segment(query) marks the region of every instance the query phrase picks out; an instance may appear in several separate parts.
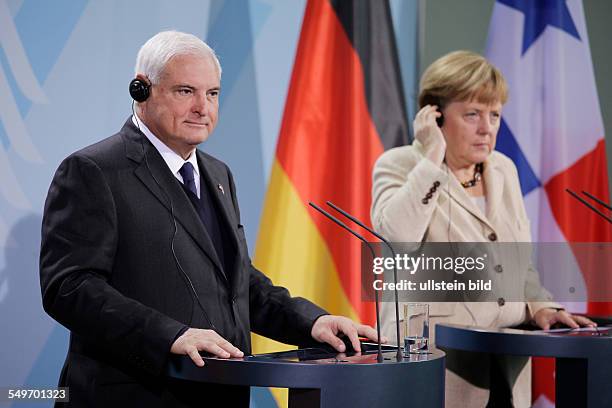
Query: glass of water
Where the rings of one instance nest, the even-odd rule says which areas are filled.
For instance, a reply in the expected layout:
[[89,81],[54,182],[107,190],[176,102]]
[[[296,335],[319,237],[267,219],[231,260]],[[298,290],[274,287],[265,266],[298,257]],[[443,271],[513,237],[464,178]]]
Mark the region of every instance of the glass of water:
[[428,353],[429,325],[429,305],[426,303],[406,303],[404,306],[404,318],[403,322],[404,334],[404,351],[406,354],[411,353],[415,354]]

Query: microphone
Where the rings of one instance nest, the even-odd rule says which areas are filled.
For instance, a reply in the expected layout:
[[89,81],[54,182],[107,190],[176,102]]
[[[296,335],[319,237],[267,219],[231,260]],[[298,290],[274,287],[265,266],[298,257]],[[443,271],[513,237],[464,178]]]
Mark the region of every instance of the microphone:
[[[334,204],[330,200],[325,203],[343,215],[381,240],[390,250],[395,260],[396,257],[396,253],[390,243],[384,237],[344,210]],[[397,353],[397,360],[402,361],[402,356],[400,348],[400,339],[399,316],[399,305],[397,289],[397,269],[395,261],[394,264],[394,297],[396,321],[396,338],[398,346]]]
[[[369,249],[371,253],[373,258],[375,258],[375,252],[371,244],[363,237],[358,233],[353,230],[341,221],[321,208],[315,204],[309,201],[309,205],[329,219],[356,237],[366,244]],[[379,309],[379,302],[378,291],[375,290],[375,305],[376,313],[377,339],[377,362],[382,364],[383,358],[381,348],[380,314]],[[399,349],[399,343],[398,345],[398,351]]]
[[[568,188],[564,190],[574,198],[594,212],[598,215],[603,218],[610,223],[612,223],[612,218],[606,215],[594,206],[581,197],[576,193]],[[582,193],[592,200],[603,206],[609,210],[612,210],[612,207],[603,201],[589,193],[584,191]]]
[[583,190],[582,193],[588,197],[595,201],[609,210],[612,210],[612,207],[606,203],[602,200],[587,192]]

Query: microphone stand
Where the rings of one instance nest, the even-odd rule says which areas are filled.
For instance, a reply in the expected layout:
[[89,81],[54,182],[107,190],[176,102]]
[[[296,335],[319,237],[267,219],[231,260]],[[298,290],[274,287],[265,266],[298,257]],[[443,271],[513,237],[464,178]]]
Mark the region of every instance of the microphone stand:
[[[381,235],[347,212],[331,202],[327,200],[326,204],[343,215],[381,240],[390,250],[394,258],[397,256],[391,244]],[[397,266],[395,262],[393,262],[394,268],[393,274],[394,282],[394,297],[396,321],[396,338],[398,347],[397,352],[397,361],[402,361],[403,357],[400,348],[400,339],[399,316],[399,304],[397,288]]]
[[[329,219],[356,237],[366,244],[370,251],[373,259],[376,257],[375,252],[372,246],[366,239],[356,232],[347,226],[347,225],[312,202],[309,202],[309,205]],[[377,331],[377,362],[382,364],[383,360],[381,342],[380,320],[379,303],[378,291],[375,290],[376,321]]]

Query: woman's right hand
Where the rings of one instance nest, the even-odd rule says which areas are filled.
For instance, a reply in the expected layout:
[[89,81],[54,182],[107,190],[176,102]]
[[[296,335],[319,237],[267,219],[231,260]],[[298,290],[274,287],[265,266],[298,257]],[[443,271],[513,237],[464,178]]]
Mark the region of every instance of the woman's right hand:
[[446,148],[446,143],[442,131],[435,120],[443,115],[437,110],[439,106],[433,105],[426,105],[418,112],[413,123],[415,138],[423,145],[425,152],[425,156],[438,166],[441,165],[444,159]]

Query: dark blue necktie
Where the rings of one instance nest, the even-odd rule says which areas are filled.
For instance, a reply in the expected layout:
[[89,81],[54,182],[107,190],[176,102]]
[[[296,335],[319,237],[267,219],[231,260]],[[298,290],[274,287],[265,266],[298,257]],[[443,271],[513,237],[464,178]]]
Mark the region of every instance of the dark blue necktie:
[[198,200],[196,187],[194,179],[194,169],[191,163],[185,162],[179,171],[183,179],[183,186],[198,215],[211,239],[216,252],[222,264],[223,271],[227,262],[225,255],[226,252],[223,247],[223,243],[221,227],[215,212],[215,205],[210,196],[207,192],[206,183],[201,186],[201,198]]
[[179,171],[180,175],[182,176],[184,185],[186,186],[188,190],[192,192],[196,197],[198,196],[195,182],[194,177],[194,168],[190,162],[185,162]]

